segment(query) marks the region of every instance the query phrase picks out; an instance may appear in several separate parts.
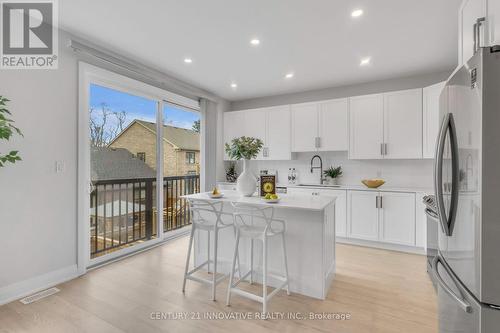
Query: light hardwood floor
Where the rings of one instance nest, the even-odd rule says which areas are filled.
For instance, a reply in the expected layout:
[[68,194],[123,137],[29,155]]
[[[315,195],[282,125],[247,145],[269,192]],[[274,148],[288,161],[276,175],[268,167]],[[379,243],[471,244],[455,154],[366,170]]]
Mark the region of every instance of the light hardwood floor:
[[[0,307],[0,332],[207,332],[320,332],[362,333],[367,332],[416,332],[420,333],[437,332],[436,296],[426,272],[425,257],[382,250],[345,245],[337,245],[337,273],[326,302],[297,295],[288,296],[282,290],[270,301],[269,312],[298,313],[350,313],[350,320],[151,320],[151,313],[199,312],[200,314],[226,312],[252,313],[260,311],[261,304],[233,295],[231,307],[225,307],[226,283],[222,282],[218,287],[216,303],[210,300],[210,288],[189,280],[185,296],[181,291],[184,264],[188,239],[184,237],[146,252],[94,270],[79,278],[60,285],[60,293],[29,305],[14,302]],[[258,286],[250,286],[259,290]]]

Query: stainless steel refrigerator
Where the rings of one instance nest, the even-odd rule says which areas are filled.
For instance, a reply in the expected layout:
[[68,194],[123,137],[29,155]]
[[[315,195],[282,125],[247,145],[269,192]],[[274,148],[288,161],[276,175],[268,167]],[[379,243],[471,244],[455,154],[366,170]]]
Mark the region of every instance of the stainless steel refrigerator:
[[440,97],[440,113],[442,124],[437,144],[435,163],[435,191],[439,222],[438,253],[433,262],[432,269],[438,283],[439,332],[489,333],[500,332],[500,47],[481,48],[464,66],[456,70],[447,83]]

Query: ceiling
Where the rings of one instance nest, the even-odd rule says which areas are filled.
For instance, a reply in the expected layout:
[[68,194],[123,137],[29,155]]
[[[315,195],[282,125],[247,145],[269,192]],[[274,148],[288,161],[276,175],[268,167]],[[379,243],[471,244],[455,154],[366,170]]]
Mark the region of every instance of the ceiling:
[[[230,101],[372,81],[451,69],[457,64],[458,16],[459,0],[247,0],[150,0],[144,1],[122,0],[65,0],[59,2],[60,26],[71,33],[132,57],[136,60],[214,93]],[[351,18],[353,9],[361,9],[365,12],[361,17]],[[371,56],[371,64],[360,67],[361,58]],[[253,47],[249,41],[257,37],[261,44]],[[294,72],[294,78],[285,79],[285,74]],[[186,57],[193,59],[191,65],[184,62]],[[237,83],[237,89],[231,88],[231,83]]]

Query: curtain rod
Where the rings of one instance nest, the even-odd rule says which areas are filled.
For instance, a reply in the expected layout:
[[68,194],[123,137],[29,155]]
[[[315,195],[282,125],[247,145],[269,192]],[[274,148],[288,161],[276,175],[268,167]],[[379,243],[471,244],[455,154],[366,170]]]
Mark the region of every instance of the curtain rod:
[[[190,98],[198,99],[202,98],[207,99],[213,102],[217,102],[221,99],[213,94],[191,86],[181,81],[143,65],[137,64],[129,60],[123,59],[117,55],[115,55],[108,51],[102,51],[96,48],[77,41],[71,38],[69,45],[74,51],[103,61],[140,76],[157,84],[158,87],[169,90],[175,90],[171,92],[180,94]],[[169,84],[180,87],[178,88],[171,88]]]

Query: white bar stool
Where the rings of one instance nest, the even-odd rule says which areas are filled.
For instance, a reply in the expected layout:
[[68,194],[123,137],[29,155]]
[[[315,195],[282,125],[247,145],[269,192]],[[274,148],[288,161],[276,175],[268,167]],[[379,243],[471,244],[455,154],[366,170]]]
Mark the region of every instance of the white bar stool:
[[[288,295],[290,295],[285,237],[285,221],[274,218],[274,207],[267,207],[263,208],[252,205],[233,203],[234,210],[233,214],[236,231],[236,240],[227,295],[227,305],[230,306],[230,297],[233,292],[239,295],[263,303],[263,313],[267,313],[267,303],[277,292],[285,287]],[[240,282],[250,276],[250,282],[252,285],[254,272],[253,265],[253,250],[254,240],[260,240],[263,244],[263,271],[262,284],[263,292],[261,296],[242,290],[237,287]],[[275,239],[275,236],[281,236],[282,251],[284,267],[284,276],[279,276],[267,273],[268,239]],[[239,242],[241,237],[249,238],[251,243],[250,270],[243,276],[240,275],[239,281],[234,282],[234,275],[236,263],[238,260],[238,269],[241,267],[238,259],[238,250]],[[271,293],[267,294],[267,280],[268,276],[282,282],[280,286],[274,289]]]
[[[184,294],[187,279],[211,285],[212,287],[212,298],[215,302],[216,287],[221,281],[225,279],[226,275],[221,276],[217,279],[217,259],[218,235],[219,231],[228,227],[234,227],[233,222],[232,214],[222,212],[223,202],[213,202],[202,200],[198,200],[188,199],[192,225],[186,262],[182,291]],[[191,252],[193,245],[194,234],[196,230],[202,230],[207,231],[207,260],[189,271]],[[213,264],[213,275],[211,280],[198,277],[191,275],[205,266],[210,273],[210,264]],[[210,233],[214,232],[214,248],[213,261],[210,257]],[[223,214],[232,218],[226,224],[222,219]],[[239,260],[238,262],[238,273],[239,271]]]

